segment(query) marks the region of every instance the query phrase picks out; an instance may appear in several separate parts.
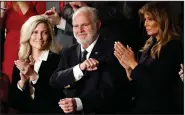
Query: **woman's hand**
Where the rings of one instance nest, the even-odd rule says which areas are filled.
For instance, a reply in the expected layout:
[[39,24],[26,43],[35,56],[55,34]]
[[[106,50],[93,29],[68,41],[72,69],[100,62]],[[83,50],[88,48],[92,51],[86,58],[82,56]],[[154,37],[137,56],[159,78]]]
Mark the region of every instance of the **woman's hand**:
[[29,79],[30,78],[26,76],[20,72],[20,80],[18,82],[20,88],[23,89],[25,85],[25,84]]
[[20,73],[24,74],[23,75],[28,77],[29,78],[29,82],[30,81],[36,80],[37,74],[34,70],[34,61],[32,57],[30,55],[29,60],[17,60],[16,59],[15,64],[20,71]]
[[28,60],[20,60],[22,59],[18,60],[14,61],[14,62],[16,66],[19,70],[21,73],[25,75],[27,73],[27,69],[29,64]]
[[131,48],[127,46],[126,48],[123,44],[122,44],[119,42],[115,42],[114,47],[115,50],[114,53],[116,57],[119,55],[118,61],[119,59],[119,61],[122,65],[123,67],[123,64],[125,69],[129,69],[129,67],[133,70],[138,64],[138,63],[135,58],[134,53]]
[[114,51],[114,54],[115,56],[118,60],[121,65],[127,70],[127,69],[131,69],[124,61],[121,54],[116,51]]
[[123,51],[119,50],[121,51],[114,51],[114,54],[116,58],[117,58],[119,62],[126,71],[127,76],[129,80],[132,80],[130,76],[131,75],[131,71],[132,71],[131,67],[126,64],[123,59],[121,53]]
[[20,72],[20,80],[25,83],[26,82],[29,80],[29,77]]
[[36,80],[38,75],[36,71],[34,69],[34,65],[35,61],[31,55],[29,57],[29,63],[30,67],[29,65],[30,69],[30,73],[29,71],[30,75],[29,73],[28,75],[30,79],[30,81],[32,81]]

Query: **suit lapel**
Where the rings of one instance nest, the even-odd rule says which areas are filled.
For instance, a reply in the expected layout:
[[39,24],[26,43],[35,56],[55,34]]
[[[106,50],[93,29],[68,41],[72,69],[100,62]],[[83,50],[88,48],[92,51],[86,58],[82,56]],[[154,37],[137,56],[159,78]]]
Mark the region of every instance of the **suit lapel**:
[[89,58],[93,58],[98,60],[100,56],[100,52],[101,51],[96,50],[92,51]]
[[[48,63],[47,65],[48,61],[44,61],[42,60],[38,73],[40,74],[42,71],[42,69],[45,70],[43,69],[48,68]],[[48,59],[46,60],[51,60],[49,59],[50,57],[50,52],[48,55]]]
[[103,39],[101,38],[99,38],[92,51],[90,55],[90,58],[93,58],[98,60],[99,61],[104,61],[104,60],[107,56],[106,50],[105,52],[104,50],[105,48],[104,43],[105,43]]
[[91,58],[98,59],[100,56],[101,52],[101,48],[99,44],[100,40],[100,38],[99,38],[92,51],[89,58]]
[[81,48],[79,44],[76,49],[77,62],[80,63],[81,57]]
[[58,61],[56,61],[60,59],[59,58],[53,55],[51,51],[50,50],[48,56],[47,61],[42,61],[40,67],[39,71],[37,72],[39,73],[47,71],[48,73],[51,69],[51,67],[50,67],[53,63],[53,65],[57,64]]
[[[51,65],[54,64],[58,64],[54,62],[56,61],[53,62],[53,60],[58,60],[54,57],[53,57],[51,52],[49,52],[47,61],[42,60],[44,61],[42,61],[38,72],[39,74],[39,78],[38,82],[42,82],[42,83],[46,82],[44,81],[50,78],[47,78],[51,76],[45,76],[45,72],[49,73],[47,74],[52,73],[50,72],[54,70],[51,69]],[[38,85],[39,83],[36,84]]]
[[70,49],[68,55],[67,59],[65,60],[68,62],[70,63],[67,65],[67,68],[69,68],[80,63],[80,59],[81,53],[80,45],[78,43],[75,47],[75,48]]

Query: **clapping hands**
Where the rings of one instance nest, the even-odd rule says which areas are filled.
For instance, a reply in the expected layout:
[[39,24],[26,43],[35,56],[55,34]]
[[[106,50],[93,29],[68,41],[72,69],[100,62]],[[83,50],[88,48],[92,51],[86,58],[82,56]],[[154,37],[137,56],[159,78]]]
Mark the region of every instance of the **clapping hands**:
[[14,62],[16,66],[20,71],[20,77],[21,81],[25,83],[25,82],[29,80],[30,81],[32,81],[36,79],[37,74],[34,70],[34,66],[33,66],[35,62],[33,58],[31,57],[33,56],[29,56],[29,59],[25,59],[25,60],[22,59],[14,61]]
[[122,44],[119,42],[115,42],[114,47],[114,54],[122,66],[126,69],[134,69],[138,63],[137,62],[135,58],[134,52],[132,51],[131,47],[128,46],[126,47]]
[[132,50],[130,46],[129,48],[128,44],[126,48],[123,44],[122,44],[119,42],[115,42],[114,47],[114,54],[116,58],[117,58],[119,62],[123,67],[126,71],[127,76],[130,81],[131,79],[130,75],[132,70],[136,67],[138,63],[135,58],[134,52]]

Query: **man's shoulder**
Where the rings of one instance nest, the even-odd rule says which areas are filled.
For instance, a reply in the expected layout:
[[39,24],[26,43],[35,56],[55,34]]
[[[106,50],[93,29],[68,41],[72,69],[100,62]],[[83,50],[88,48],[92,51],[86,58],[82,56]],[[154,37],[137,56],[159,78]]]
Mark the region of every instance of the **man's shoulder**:
[[109,40],[104,37],[101,37],[100,35],[98,42],[99,45],[100,43],[101,47],[102,48],[106,48],[106,50],[111,49],[113,48],[114,44],[113,42]]

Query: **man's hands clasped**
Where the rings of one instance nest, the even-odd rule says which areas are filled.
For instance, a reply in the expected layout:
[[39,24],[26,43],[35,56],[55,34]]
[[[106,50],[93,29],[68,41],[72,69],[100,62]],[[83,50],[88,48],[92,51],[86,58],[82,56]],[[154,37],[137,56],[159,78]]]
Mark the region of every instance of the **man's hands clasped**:
[[80,64],[80,68],[82,71],[86,71],[84,70],[89,71],[94,71],[98,69],[98,67],[97,67],[99,63],[100,62],[95,59],[91,58],[90,58],[86,60]]

